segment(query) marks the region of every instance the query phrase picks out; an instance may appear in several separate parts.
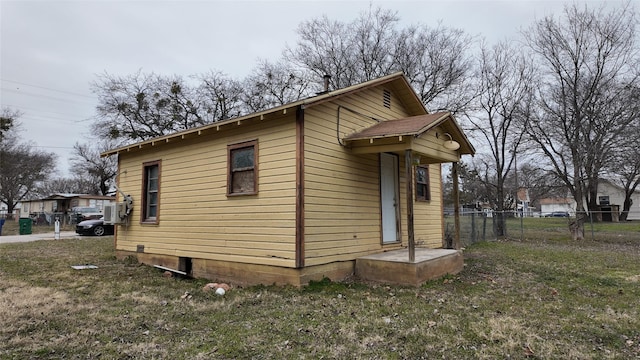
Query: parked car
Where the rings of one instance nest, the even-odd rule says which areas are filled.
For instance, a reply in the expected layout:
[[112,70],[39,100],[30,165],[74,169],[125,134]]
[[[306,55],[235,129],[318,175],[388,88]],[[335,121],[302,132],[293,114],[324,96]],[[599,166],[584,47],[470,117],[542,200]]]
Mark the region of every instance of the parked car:
[[546,214],[545,217],[568,217],[570,216],[568,212],[564,211],[555,211],[549,214]]
[[91,219],[82,221],[76,225],[76,233],[80,235],[92,235],[97,236],[110,235],[114,235],[114,225],[104,224],[104,217],[97,219]]
[[78,223],[84,220],[95,219],[100,219],[103,215],[99,208],[93,207],[73,207],[72,210],[72,215],[75,219],[77,223]]

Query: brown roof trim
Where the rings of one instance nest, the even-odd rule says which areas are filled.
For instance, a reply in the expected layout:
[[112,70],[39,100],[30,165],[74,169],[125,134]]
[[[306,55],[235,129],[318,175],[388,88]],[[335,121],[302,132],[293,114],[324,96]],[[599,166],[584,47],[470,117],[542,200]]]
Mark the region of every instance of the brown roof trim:
[[412,99],[414,101],[421,107],[420,112],[426,114],[428,112],[415,92],[403,72],[397,72],[392,74],[341,89],[324,94],[322,96],[311,98],[305,104],[306,108],[328,102],[340,97],[371,88],[394,82],[402,82],[407,88],[411,89]]
[[204,132],[216,130],[229,125],[239,125],[245,122],[259,119],[262,120],[271,115],[277,113],[286,113],[300,107],[304,108],[317,105],[356,92],[373,87],[396,81],[400,81],[405,86],[409,88],[412,95],[411,102],[415,102],[414,106],[418,108],[420,113],[427,113],[426,109],[402,72],[396,72],[396,73],[354,85],[290,103],[262,111],[231,119],[216,122],[202,126],[190,129],[123,146],[104,152],[100,155],[103,157],[114,155],[122,152],[126,152],[136,148],[141,148],[158,144],[171,142],[177,139],[180,140],[193,135],[200,135]]
[[430,129],[438,125],[448,118],[451,114],[447,112],[439,112],[441,113],[428,114],[392,120],[383,121],[361,131],[350,135],[343,139],[347,141],[371,139],[400,136],[419,136]]
[[72,198],[84,199],[107,200],[115,200],[115,196],[100,195],[82,194],[62,194],[53,194],[43,198],[39,199],[33,199],[32,201],[51,200],[74,199]]
[[462,154],[467,154],[474,155],[476,150],[470,142],[450,112],[440,112],[436,113],[421,115],[398,119],[383,121],[348,136],[343,139],[345,142],[363,140],[370,140],[402,136],[411,136],[418,137],[431,129],[446,123],[445,127],[449,128],[448,130],[453,139],[457,141],[461,141]]
[[539,200],[540,205],[560,204],[571,204],[574,200],[570,198],[543,198]]

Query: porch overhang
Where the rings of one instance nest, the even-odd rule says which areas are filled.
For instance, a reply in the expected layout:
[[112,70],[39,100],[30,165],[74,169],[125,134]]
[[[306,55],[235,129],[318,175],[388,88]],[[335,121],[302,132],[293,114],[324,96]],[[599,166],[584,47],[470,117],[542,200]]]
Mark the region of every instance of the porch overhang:
[[[467,154],[473,155],[475,150],[449,111],[431,114],[426,114],[393,120],[381,121],[374,125],[360,130],[342,138],[342,144],[356,154],[377,153],[404,153],[406,179],[413,179],[414,165],[450,162],[455,163],[459,162],[462,155]],[[416,254],[414,230],[414,210],[413,181],[405,181],[406,187],[408,257],[409,263],[416,263]],[[458,232],[459,227],[457,224],[456,231],[455,247],[459,249]],[[454,188],[454,196],[457,197],[457,182]]]
[[[449,111],[437,113],[415,116],[402,119],[383,121],[342,138],[345,146],[349,148],[354,154],[381,153],[403,153],[410,149],[414,155],[420,156],[419,162],[424,164],[431,163],[457,162],[463,154],[475,155],[475,150]],[[445,142],[455,141],[460,147],[454,150],[445,147]]]

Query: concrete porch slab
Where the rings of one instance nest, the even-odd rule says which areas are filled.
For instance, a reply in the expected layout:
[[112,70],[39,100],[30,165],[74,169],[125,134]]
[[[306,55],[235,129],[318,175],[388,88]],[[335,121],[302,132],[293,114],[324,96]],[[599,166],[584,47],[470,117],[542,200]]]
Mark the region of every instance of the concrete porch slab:
[[419,286],[429,280],[438,278],[448,274],[455,274],[459,272],[463,269],[464,263],[462,252],[457,250],[445,249],[437,249],[415,248],[415,262],[409,262],[409,256],[408,249],[395,250],[366,256],[356,259],[355,275],[364,280],[392,284]]

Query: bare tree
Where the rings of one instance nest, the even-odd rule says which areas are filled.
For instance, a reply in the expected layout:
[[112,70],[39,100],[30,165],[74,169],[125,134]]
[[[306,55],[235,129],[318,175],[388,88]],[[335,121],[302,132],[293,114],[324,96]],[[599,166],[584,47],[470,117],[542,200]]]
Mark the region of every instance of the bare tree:
[[374,79],[388,74],[394,71],[398,67],[394,65],[393,50],[393,45],[397,37],[395,26],[399,20],[397,14],[389,10],[370,7],[368,12],[364,13],[350,25],[353,34],[351,39],[353,52],[352,57],[354,61],[352,65],[357,78],[362,79]]
[[117,173],[117,157],[113,156],[107,157],[102,157],[99,155],[103,152],[117,147],[118,143],[111,139],[104,139],[93,143],[75,144],[71,160],[72,170],[76,178],[80,178],[88,181],[91,185],[90,187],[86,185],[82,186],[93,194],[107,195],[111,192],[115,177]]
[[326,74],[331,75],[331,87],[340,88],[376,78],[397,71],[403,71],[419,95],[423,103],[435,110],[444,109],[455,112],[465,110],[474,95],[469,90],[467,82],[472,71],[473,66],[469,51],[474,42],[473,38],[467,35],[461,30],[448,28],[439,24],[435,29],[424,26],[413,26],[402,29],[398,28],[399,18],[394,11],[370,8],[368,12],[362,13],[359,18],[349,23],[344,23],[330,20],[326,16],[302,23],[298,28],[299,39],[296,47],[285,49],[285,60],[311,73],[314,77],[319,79]]
[[223,120],[236,117],[242,114],[244,106],[242,98],[244,91],[241,83],[220,72],[210,71],[210,72],[198,75],[194,77],[201,83],[196,90],[198,98],[198,102],[202,104],[200,108],[201,111],[200,116],[204,118],[207,123]]
[[468,119],[473,134],[481,139],[489,151],[488,160],[485,164],[485,169],[492,174],[495,196],[491,197],[492,206],[497,212],[498,220],[496,230],[498,236],[505,236],[506,219],[504,215],[506,196],[505,181],[514,167],[518,151],[523,138],[529,117],[527,104],[531,101],[532,89],[532,82],[534,78],[534,69],[532,65],[524,56],[519,54],[512,45],[506,42],[502,42],[490,48],[483,46],[481,52],[478,81],[478,96],[476,100],[479,106],[479,111],[474,112]]
[[58,193],[73,194],[96,194],[100,191],[96,188],[96,184],[89,179],[85,178],[80,175],[74,175],[69,178],[56,178],[50,179],[42,183],[35,191],[36,194],[43,197]]
[[216,71],[189,77],[199,81],[199,85],[190,85],[178,76],[163,76],[138,72],[128,76],[117,76],[104,73],[93,82],[92,89],[99,99],[98,120],[93,123],[94,133],[106,137],[134,142],[144,140],[295,101],[323,90],[315,80],[322,79],[324,75],[331,75],[331,88],[341,88],[399,71],[404,71],[425,104],[455,112],[464,110],[473,96],[469,91],[467,79],[472,67],[468,51],[474,40],[460,30],[439,26],[432,29],[423,25],[398,30],[398,17],[395,12],[373,7],[352,22],[344,23],[324,17],[301,23],[298,29],[299,39],[297,47],[285,49],[283,59],[275,63],[263,60],[244,81],[236,81]]
[[33,191],[37,188],[39,184],[47,179],[54,170],[55,162],[55,158],[53,154],[34,150],[27,144],[18,143],[16,138],[6,139],[0,143],[0,201],[6,204],[9,217],[13,213],[14,209],[18,202],[24,199]]
[[473,77],[474,62],[470,54],[471,47],[475,44],[475,40],[462,30],[446,27],[439,23],[437,27],[431,28],[424,26],[412,26],[399,31],[394,41],[393,49],[394,67],[395,71],[403,71],[418,94],[423,103],[433,111],[450,111],[454,113],[461,113],[469,109],[470,105],[476,94],[470,81]]
[[350,40],[346,35],[351,32],[349,25],[336,21],[331,20],[326,16],[301,23],[298,27],[298,34],[300,38],[296,47],[285,49],[285,60],[297,65],[319,78],[325,75],[331,75],[331,87],[336,88],[342,88],[353,84],[359,81],[353,68],[355,64],[353,57]]
[[624,100],[632,98],[630,85],[638,81],[637,63],[639,54],[637,45],[636,14],[629,5],[607,11],[603,8],[594,10],[574,4],[566,7],[562,19],[549,16],[535,23],[525,34],[530,49],[539,60],[542,70],[538,99],[539,111],[537,121],[532,121],[528,133],[531,140],[536,143],[551,165],[555,173],[567,186],[576,201],[577,218],[570,226],[573,240],[584,239],[584,223],[586,215],[583,201],[587,202],[590,209],[595,209],[599,174],[613,152],[616,137],[622,133],[637,114],[637,105]]
[[264,60],[253,71],[244,82],[244,91],[243,102],[248,112],[256,112],[298,100],[307,96],[311,87],[310,82],[302,71],[296,69],[284,62],[276,63],[271,63]]
[[12,109],[9,107],[3,107],[0,111],[0,144],[4,138],[11,130],[15,131],[19,126],[18,120],[23,114],[18,110]]
[[550,197],[563,198],[567,195],[566,185],[553,174],[537,165],[540,159],[532,159],[527,163],[518,166],[518,178],[519,186],[528,189],[530,203],[534,206],[538,206],[541,199]]
[[[459,185],[459,199],[462,204],[467,204],[490,203],[495,200],[491,198],[495,196],[494,180],[491,176],[485,163],[469,163],[462,161],[458,163]],[[452,192],[453,188],[450,171],[444,179],[443,188],[443,195],[445,206],[453,206],[452,200],[453,198]]]
[[111,75],[106,73],[99,77],[92,85],[93,90],[100,100],[97,108],[99,119],[93,125],[93,129],[96,134],[115,139],[128,139],[132,141],[140,141],[205,124],[205,120],[200,115],[200,110],[190,87],[179,76],[165,77],[154,74],[144,74],[140,71],[133,75],[121,77]]

